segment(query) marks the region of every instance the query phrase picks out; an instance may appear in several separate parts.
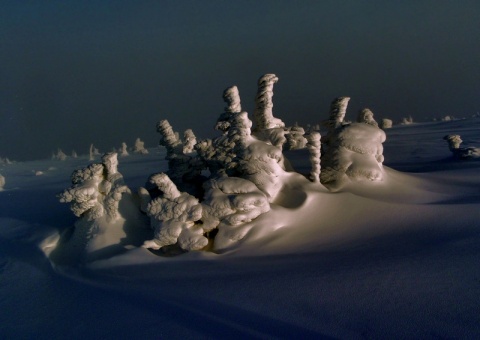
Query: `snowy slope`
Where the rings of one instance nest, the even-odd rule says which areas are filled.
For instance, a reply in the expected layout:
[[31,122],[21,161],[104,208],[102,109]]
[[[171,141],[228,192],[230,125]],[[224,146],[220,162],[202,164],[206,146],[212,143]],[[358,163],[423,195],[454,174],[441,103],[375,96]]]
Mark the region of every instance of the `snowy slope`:
[[[351,184],[340,193],[330,193],[319,184],[312,184],[297,176],[286,179],[287,186],[272,206],[272,210],[259,217],[258,227],[234,247],[222,253],[192,252],[175,257],[158,256],[138,246],[140,241],[131,239],[98,256],[98,260],[83,267],[53,265],[44,253],[77,220],[65,204],[59,204],[55,195],[70,185],[70,172],[88,164],[87,158],[17,163],[0,167],[0,172],[6,179],[5,190],[0,193],[0,337],[5,338],[186,338],[246,338],[317,338],[321,337],[350,338],[431,338],[446,337],[479,338],[480,331],[480,160],[457,161],[453,159],[443,136],[452,133],[461,135],[465,145],[480,146],[480,118],[454,121],[397,126],[386,131],[385,152],[386,179],[381,182]],[[120,159],[119,170],[132,190],[143,185],[151,173],[167,170],[163,150],[150,149],[150,155],[133,155]],[[308,154],[302,150],[285,153],[298,172],[309,173]],[[133,230],[134,226],[118,225],[118,237]],[[40,169],[45,174],[35,176]]]

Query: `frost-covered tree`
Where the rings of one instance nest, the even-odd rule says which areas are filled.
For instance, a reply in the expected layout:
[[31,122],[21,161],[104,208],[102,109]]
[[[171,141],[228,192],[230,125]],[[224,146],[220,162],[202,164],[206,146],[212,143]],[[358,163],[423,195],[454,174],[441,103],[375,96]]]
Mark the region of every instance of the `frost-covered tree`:
[[197,142],[196,137],[192,130],[193,129],[186,129],[184,133],[183,152],[184,154],[191,153],[194,151],[194,147]]
[[450,151],[458,150],[459,149],[461,144],[463,141],[460,135],[455,135],[451,134],[453,135],[446,135],[444,138],[448,143]]
[[5,177],[0,174],[0,190],[1,192],[4,188],[6,182]]
[[307,143],[306,147],[309,151],[309,157],[312,168],[310,174],[310,180],[313,182],[320,182],[321,164],[321,136],[319,132],[312,132],[306,135]]
[[223,94],[223,98],[227,105],[225,108],[225,112],[220,115],[214,129],[222,131],[225,135],[230,126],[229,121],[232,114],[242,112],[241,106],[241,102],[239,92],[237,86],[233,86],[224,90]]
[[363,108],[365,109],[360,110],[358,115],[357,118],[357,122],[362,123],[368,124],[373,126],[378,127],[378,123],[374,120],[373,116],[374,116],[373,112],[369,109],[367,108]]
[[[358,181],[365,180],[378,181],[383,179],[383,143],[386,138],[385,132],[378,128],[378,124],[373,120],[373,113],[369,110],[362,110],[356,122],[344,125],[339,122],[336,127],[332,124],[329,133],[330,137],[324,153],[322,156],[322,171],[320,177],[321,183],[326,186],[329,190],[334,191],[339,190],[350,181]],[[331,119],[332,123],[335,121]]]
[[120,157],[124,157],[129,156],[127,144],[124,142],[122,142],[122,145],[120,149],[119,148]]
[[474,147],[461,147],[462,140],[460,135],[456,135],[450,134],[452,135],[447,135],[442,138],[448,142],[449,148],[455,158],[461,159],[476,158],[480,157],[480,148]]
[[[165,146],[167,153],[165,159],[168,160],[168,170],[166,173],[175,184],[183,190],[195,195],[201,188],[202,184],[205,179],[202,177],[201,173],[205,166],[204,162],[197,156],[184,153],[184,145],[167,120],[162,120],[157,123],[157,131],[162,135],[158,145]],[[195,137],[192,132],[191,136]]]
[[404,125],[408,125],[413,123],[413,118],[410,116],[406,117],[403,117],[400,124]]
[[382,120],[380,126],[383,129],[387,129],[392,128],[393,124],[393,121],[390,119],[385,118],[383,119]]
[[114,221],[118,216],[118,203],[121,198],[121,194],[130,191],[123,183],[123,176],[117,171],[118,162],[116,153],[107,153],[102,158],[102,163],[94,163],[83,169],[75,170],[72,174],[71,179],[73,185],[58,195],[61,203],[71,203],[70,210],[78,217],[82,217],[90,221],[100,218],[106,215],[107,220]]
[[275,74],[264,74],[258,81],[258,88],[255,100],[255,104],[254,119],[255,123],[254,128],[254,134],[258,139],[269,142],[280,149],[286,140],[284,131],[285,125],[283,121],[273,116],[273,86],[278,80]]
[[198,250],[204,247],[208,244],[208,239],[203,235],[204,233],[201,223],[198,223],[202,216],[202,206],[196,197],[184,192],[180,192],[167,175],[163,173],[151,175],[150,182],[158,187],[162,195],[152,200],[147,204],[146,211],[151,221],[151,226],[154,230],[154,238],[144,242],[143,248],[159,249],[165,246],[172,245],[177,243],[183,250]]
[[59,148],[56,154],[55,153],[52,155],[52,159],[54,160],[65,161],[67,159],[67,155]]
[[254,114],[255,126],[255,130],[258,131],[275,128],[281,128],[286,127],[282,120],[274,117],[273,114],[273,85],[277,82],[279,78],[274,74],[264,74],[258,81],[258,87],[257,94],[255,100],[255,109]]
[[134,146],[134,150],[133,148],[134,153],[141,154],[147,154],[149,153],[147,149],[145,148],[144,143],[140,138],[137,138],[135,141]]
[[331,136],[335,133],[336,129],[346,124],[344,121],[348,104],[350,97],[337,97],[331,102],[330,108],[329,119],[323,121],[322,125],[328,128],[327,134],[322,142],[327,145],[331,144],[330,143]]
[[94,146],[93,142],[90,146],[89,151],[89,159],[90,161],[94,161],[96,157],[101,155],[98,149],[94,147]]
[[287,150],[304,149],[307,143],[307,139],[303,136],[305,135],[305,131],[302,127],[295,124],[295,125],[287,129],[287,131],[285,135],[286,139],[285,145],[285,149]]
[[12,162],[8,157],[4,158],[1,158],[0,156],[0,164],[4,165],[8,165],[12,164]]

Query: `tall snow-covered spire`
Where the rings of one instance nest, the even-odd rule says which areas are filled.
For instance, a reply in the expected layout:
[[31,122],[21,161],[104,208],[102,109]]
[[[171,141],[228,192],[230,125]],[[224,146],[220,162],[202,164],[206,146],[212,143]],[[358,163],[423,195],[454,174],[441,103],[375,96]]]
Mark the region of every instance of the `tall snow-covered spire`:
[[239,92],[237,86],[234,85],[224,90],[223,97],[223,98],[227,105],[227,107],[225,107],[225,112],[232,113],[240,112],[242,111],[241,106],[241,104]]
[[257,94],[255,100],[255,107],[254,116],[255,126],[255,130],[259,131],[262,130],[276,128],[282,128],[286,125],[279,119],[274,117],[272,109],[273,107],[273,103],[272,99],[273,95],[273,85],[280,79],[274,74],[264,74],[258,81],[258,87]]

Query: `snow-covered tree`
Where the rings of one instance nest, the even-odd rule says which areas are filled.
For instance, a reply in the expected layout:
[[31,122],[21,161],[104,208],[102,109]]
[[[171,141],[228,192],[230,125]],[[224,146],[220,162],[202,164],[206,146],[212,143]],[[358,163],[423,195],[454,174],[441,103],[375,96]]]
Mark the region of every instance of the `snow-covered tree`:
[[203,235],[204,233],[202,226],[199,222],[202,216],[202,207],[197,198],[184,192],[180,192],[167,175],[163,173],[151,175],[150,182],[158,187],[162,195],[152,200],[147,204],[146,211],[151,221],[151,226],[154,230],[154,238],[145,242],[143,246],[146,248],[159,249],[165,246],[172,245],[177,243],[184,250],[198,250],[204,247],[208,244],[208,239]]
[[96,157],[101,155],[98,149],[94,147],[94,146],[93,142],[90,146],[89,151],[89,159],[90,161],[94,161]]
[[193,132],[192,129],[186,129],[184,133],[183,152],[184,154],[191,153],[194,151],[194,147],[197,142],[196,137]]
[[480,157],[480,148],[474,147],[461,147],[462,140],[460,135],[456,135],[450,134],[452,135],[447,135],[442,138],[448,142],[449,148],[455,158],[461,159],[476,158]]
[[287,129],[285,136],[286,138],[285,146],[284,146],[286,150],[290,150],[301,149],[305,148],[305,147],[307,143],[307,139],[303,136],[305,135],[305,131],[302,127],[295,124],[295,125]]
[[6,182],[5,177],[0,174],[0,191],[2,191],[4,187]]
[[145,148],[144,143],[140,138],[137,138],[135,141],[133,151],[138,154],[147,154],[149,153],[147,149]]
[[119,148],[120,157],[124,157],[129,156],[127,144],[124,142],[122,142],[122,145],[120,149]]
[[[157,123],[157,130],[161,135],[160,143],[158,144],[165,147],[167,151],[166,159],[168,160],[169,168],[167,173],[177,186],[185,180],[189,181],[200,176],[201,170],[203,169],[203,165],[197,163],[194,158],[184,153],[184,145],[178,136],[178,133],[174,132],[173,129],[167,120],[163,120]],[[194,136],[192,131],[191,136]]]
[[383,147],[382,143],[387,139],[384,131],[378,128],[378,124],[373,120],[373,113],[369,110],[362,110],[356,122],[349,124],[342,125],[344,114],[341,115],[342,119],[335,125],[333,124],[335,120],[331,119],[332,124],[329,133],[329,137],[322,159],[322,171],[320,177],[321,183],[326,186],[329,190],[334,191],[339,190],[350,181],[358,181],[365,180],[378,181],[383,179]]
[[382,120],[380,126],[383,129],[387,129],[392,128],[393,124],[393,121],[390,119],[385,118],[383,119]]
[[123,184],[123,176],[117,171],[118,162],[116,153],[107,153],[102,158],[102,163],[94,163],[83,169],[75,170],[72,174],[71,179],[73,185],[58,195],[61,203],[71,203],[70,207],[75,216],[84,218],[89,221],[103,217],[106,213],[107,220],[114,221],[118,216],[118,204],[122,193],[129,192],[129,189]]
[[52,154],[52,160],[66,161],[65,160],[67,159],[67,155],[59,148],[57,151],[57,153]]
[[403,117],[400,124],[403,125],[408,125],[413,123],[413,118],[410,116],[406,117]]
[[223,98],[227,105],[225,108],[225,112],[220,115],[214,128],[221,131],[225,134],[230,126],[229,121],[232,114],[241,112],[241,102],[239,92],[237,86],[233,86],[224,90],[223,94]]

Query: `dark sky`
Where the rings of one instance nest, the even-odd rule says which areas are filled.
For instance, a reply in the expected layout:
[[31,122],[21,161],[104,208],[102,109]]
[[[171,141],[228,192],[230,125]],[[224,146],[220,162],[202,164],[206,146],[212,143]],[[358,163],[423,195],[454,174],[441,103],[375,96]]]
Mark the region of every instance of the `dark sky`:
[[364,1],[224,0],[100,1],[78,0],[44,1],[2,0],[0,4],[0,156],[18,160],[47,158],[58,146],[68,153],[73,149],[86,154],[92,141],[104,152],[125,142],[130,146],[138,136],[150,147],[156,145],[159,138],[154,126],[161,119],[167,119],[179,133],[190,127],[201,138],[216,136],[213,127],[224,106],[222,91],[230,85],[239,86],[243,109],[252,115],[257,81],[262,74],[275,73],[280,79],[274,89],[274,115],[291,125],[297,120],[300,124],[317,123],[326,118],[331,100],[339,96],[351,96],[347,118],[353,119],[360,108],[369,107],[377,119],[386,118],[398,120],[411,114],[416,121],[449,115],[464,117],[480,111],[480,0],[444,1]]

